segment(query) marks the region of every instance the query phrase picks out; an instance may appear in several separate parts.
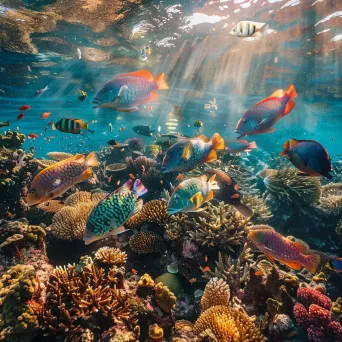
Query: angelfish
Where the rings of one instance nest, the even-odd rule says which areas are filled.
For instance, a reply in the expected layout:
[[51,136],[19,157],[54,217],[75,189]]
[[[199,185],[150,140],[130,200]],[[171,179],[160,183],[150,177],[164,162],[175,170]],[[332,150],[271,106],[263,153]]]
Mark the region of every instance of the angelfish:
[[93,100],[94,108],[111,108],[123,112],[128,112],[137,111],[139,105],[158,101],[158,95],[156,90],[168,89],[168,85],[164,73],[160,73],[155,79],[149,70],[141,70],[135,72],[120,74],[114,77],[106,83],[103,87],[96,95]]
[[147,192],[147,190],[138,178],[134,181],[130,178],[123,186],[111,193],[101,201],[98,204],[89,215],[83,237],[86,245],[109,236],[110,235],[116,235],[125,231],[124,224],[129,218],[140,211],[143,205],[143,200],[138,198]]

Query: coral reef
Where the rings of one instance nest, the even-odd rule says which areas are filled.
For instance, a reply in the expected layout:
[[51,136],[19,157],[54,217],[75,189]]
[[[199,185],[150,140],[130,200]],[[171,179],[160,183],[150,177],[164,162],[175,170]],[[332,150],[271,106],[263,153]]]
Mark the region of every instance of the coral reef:
[[127,144],[130,150],[131,149],[132,151],[136,151],[143,152],[144,150],[144,144],[142,139],[138,138],[131,138],[124,141],[124,144]]
[[165,246],[162,237],[155,233],[150,231],[145,230],[143,231],[139,231],[137,232],[130,238],[129,243],[130,246],[133,251],[139,254],[160,253],[164,251],[165,251]]
[[164,311],[162,312],[168,313],[173,309],[175,308],[176,302],[176,298],[173,293],[169,290],[167,286],[164,286],[161,282],[156,285],[155,290],[155,298],[156,304]]
[[64,152],[48,152],[47,155],[47,157],[51,159],[56,161],[60,161],[73,157],[73,154],[68,153]]
[[222,279],[217,278],[213,277],[215,278],[210,279],[206,286],[203,294],[201,300],[201,307],[203,311],[204,311],[215,305],[221,305],[228,306],[230,298],[230,290],[228,284]]
[[37,208],[45,212],[50,213],[56,213],[62,209],[64,206],[66,204],[59,200],[50,200],[37,205]]
[[163,339],[164,333],[163,328],[159,327],[158,324],[155,323],[149,327],[149,338],[151,342],[162,342],[162,337]]
[[101,247],[103,248],[98,249],[95,254],[95,261],[98,265],[107,266],[120,266],[118,267],[125,265],[127,260],[127,255],[125,252],[121,252],[121,250],[117,248]]
[[267,223],[269,220],[273,215],[272,213],[262,198],[257,195],[252,195],[244,194],[242,198],[241,202],[249,207],[254,210],[254,215],[252,216],[251,221],[254,224],[258,224]]
[[13,149],[17,149],[21,148],[24,143],[26,139],[25,135],[20,133],[17,131],[7,131],[5,135],[4,136],[0,134],[0,147],[3,148]]

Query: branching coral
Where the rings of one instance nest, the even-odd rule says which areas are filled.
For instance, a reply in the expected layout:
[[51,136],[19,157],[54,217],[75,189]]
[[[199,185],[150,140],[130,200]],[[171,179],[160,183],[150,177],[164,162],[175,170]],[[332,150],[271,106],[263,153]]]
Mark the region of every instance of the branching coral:
[[293,203],[310,205],[319,202],[321,191],[321,185],[318,177],[304,177],[298,174],[298,170],[293,168],[285,168],[267,176],[263,180],[268,192],[275,200],[282,202],[293,202]]
[[107,266],[122,266],[126,263],[127,259],[127,255],[125,252],[121,252],[121,250],[117,248],[102,247],[96,251],[94,260],[97,264]]
[[217,342],[252,342],[264,341],[266,340],[251,319],[243,312],[237,309],[222,305],[218,305],[210,307],[210,308],[202,313],[195,323],[193,331],[196,335],[204,337],[202,333],[210,333],[215,337]]
[[129,240],[129,244],[132,250],[137,253],[140,254],[159,253],[165,251],[165,247],[164,242],[162,237],[155,233],[145,230],[144,231],[140,231],[135,233]]
[[3,147],[12,149],[21,148],[22,144],[24,143],[26,139],[25,135],[20,133],[17,131],[7,131],[5,135],[3,137],[0,133],[0,147]]
[[206,286],[203,294],[201,300],[201,307],[203,311],[204,311],[215,305],[223,305],[228,306],[230,297],[230,290],[228,285],[223,279],[219,279],[215,277],[208,282]]

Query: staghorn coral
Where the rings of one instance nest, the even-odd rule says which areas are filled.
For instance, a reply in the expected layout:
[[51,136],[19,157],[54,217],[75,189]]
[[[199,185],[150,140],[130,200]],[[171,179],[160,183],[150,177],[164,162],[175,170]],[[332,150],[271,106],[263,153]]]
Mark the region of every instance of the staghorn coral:
[[167,232],[172,239],[177,239],[184,234],[190,237],[190,239],[199,245],[210,248],[217,247],[222,250],[234,251],[238,246],[241,246],[242,241],[246,233],[246,229],[249,225],[249,221],[231,206],[222,202],[217,206],[209,202],[203,211],[195,213],[184,213],[172,216],[173,223],[167,225]]
[[311,205],[319,201],[321,192],[321,185],[318,177],[305,177],[298,175],[298,170],[294,168],[284,168],[271,175],[264,178],[264,183],[267,189],[267,194],[271,195],[276,201],[283,202],[291,202],[297,204]]
[[223,305],[228,306],[230,297],[230,290],[228,285],[223,279],[219,279],[215,277],[210,279],[206,286],[203,294],[201,300],[201,305],[202,311],[204,311],[215,305]]
[[252,195],[244,194],[242,198],[241,202],[249,207],[254,210],[254,214],[251,219],[251,221],[255,224],[267,223],[270,218],[272,218],[273,215],[268,207],[265,203],[263,199],[257,195]]
[[139,231],[137,232],[130,238],[129,243],[130,246],[133,251],[139,254],[160,253],[165,251],[165,247],[163,238],[159,236],[159,235],[155,233],[150,231],[145,230],[143,231]]
[[56,213],[64,207],[64,203],[59,200],[50,200],[37,205],[37,208],[44,211],[48,213]]
[[168,313],[175,308],[176,302],[176,298],[173,293],[169,290],[167,286],[164,286],[162,282],[159,282],[155,287],[155,301],[157,305],[161,308],[163,312]]
[[65,336],[81,334],[88,325],[89,317],[93,320],[95,324],[102,328],[112,326],[116,323],[124,323],[129,329],[134,328],[137,322],[136,318],[136,314],[130,305],[129,299],[130,293],[122,289],[117,288],[123,275],[117,272],[118,270],[115,265],[105,269],[96,265],[92,258],[84,256],[81,260],[81,268],[74,264],[62,267],[56,267],[51,277],[47,289],[47,299],[44,317],[43,316],[45,330],[49,333],[67,335]]
[[198,336],[206,332],[209,332],[215,337],[217,342],[252,342],[264,341],[266,340],[251,319],[243,312],[237,309],[221,305],[216,305],[203,312],[194,324],[193,332]]
[[47,154],[48,158],[52,159],[56,161],[60,161],[73,157],[73,154],[68,153],[64,152],[48,152]]
[[101,265],[114,266],[112,265],[119,266],[119,267],[125,265],[127,260],[127,255],[124,251],[123,253],[119,248],[101,247],[103,248],[98,249],[95,255],[94,261],[98,264]]

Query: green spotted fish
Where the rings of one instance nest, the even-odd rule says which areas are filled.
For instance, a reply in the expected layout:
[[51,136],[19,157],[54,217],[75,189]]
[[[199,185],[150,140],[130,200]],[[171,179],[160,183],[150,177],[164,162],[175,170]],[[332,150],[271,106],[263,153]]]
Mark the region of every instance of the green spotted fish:
[[143,200],[138,198],[147,192],[147,190],[138,178],[133,184],[133,179],[129,179],[124,185],[110,194],[95,207],[89,215],[83,237],[86,245],[109,236],[110,235],[116,235],[125,231],[124,227],[121,226],[132,216],[140,211],[143,205]]

